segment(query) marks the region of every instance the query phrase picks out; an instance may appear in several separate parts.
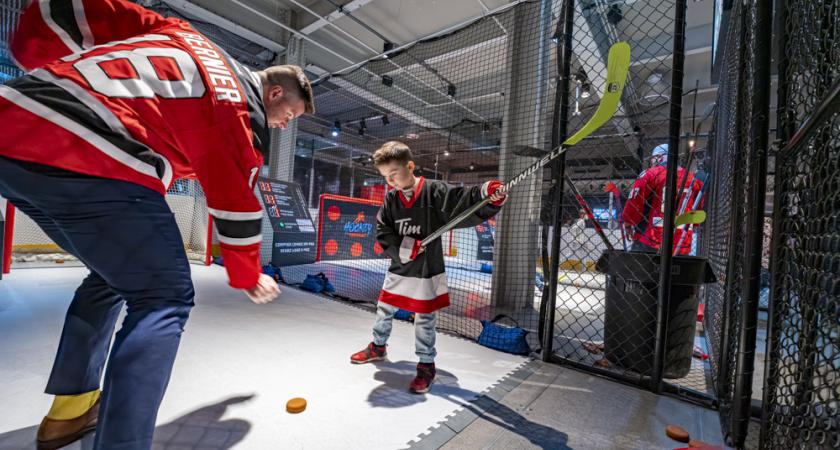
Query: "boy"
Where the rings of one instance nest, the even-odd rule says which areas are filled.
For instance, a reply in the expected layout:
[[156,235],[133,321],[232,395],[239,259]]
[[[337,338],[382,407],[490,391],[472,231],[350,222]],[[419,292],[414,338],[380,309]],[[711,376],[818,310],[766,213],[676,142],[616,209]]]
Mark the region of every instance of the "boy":
[[351,363],[358,364],[384,359],[386,355],[386,343],[391,331],[393,318],[399,308],[415,313],[415,335],[416,353],[419,358],[416,376],[409,386],[412,393],[420,394],[428,392],[435,377],[435,335],[436,311],[449,305],[449,300],[441,239],[435,240],[424,249],[419,246],[422,239],[488,195],[492,201],[473,216],[462,223],[458,227],[473,227],[496,215],[506,200],[506,195],[499,191],[503,184],[495,179],[474,187],[453,187],[439,181],[429,181],[413,175],[415,166],[409,146],[397,141],[389,141],[373,154],[375,166],[393,189],[386,196],[377,216],[377,238],[385,253],[392,261],[381,290],[373,332],[374,340],[363,350],[352,355]]
[[[256,73],[242,66],[185,22],[164,17],[125,0],[75,0],[71,2],[32,1],[23,12],[10,44],[11,55],[27,74],[0,87],[0,194],[38,223],[47,235],[91,269],[70,304],[46,392],[56,396],[37,433],[38,449],[60,448],[96,428],[95,449],[150,449],[158,408],[165,392],[184,327],[192,307],[194,292],[181,235],[163,195],[174,179],[194,175],[202,186],[216,227],[231,286],[261,305],[280,294],[276,281],[261,273],[259,256],[262,209],[252,190],[268,147],[269,127],[285,128],[289,121],[313,109],[311,87],[299,66],[275,66]],[[110,346],[121,305],[127,305],[126,317]]]

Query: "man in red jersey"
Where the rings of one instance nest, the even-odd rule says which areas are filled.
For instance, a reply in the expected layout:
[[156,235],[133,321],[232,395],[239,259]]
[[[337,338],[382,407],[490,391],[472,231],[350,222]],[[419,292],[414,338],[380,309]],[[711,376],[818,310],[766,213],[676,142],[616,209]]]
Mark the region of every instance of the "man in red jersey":
[[[261,274],[259,256],[262,209],[252,190],[269,144],[269,127],[283,128],[300,114],[313,112],[312,89],[300,67],[277,66],[261,71],[248,70],[184,21],[163,17],[125,0],[34,0],[24,10],[10,44],[12,56],[27,74],[0,87],[0,194],[35,221],[58,244],[91,269],[71,302],[46,392],[57,397],[37,432],[39,448],[58,448],[96,427],[95,449],[150,449],[157,411],[167,385],[183,328],[193,304],[194,293],[180,232],[163,196],[174,179],[195,176],[202,186],[215,223],[231,287],[243,290],[254,303],[267,303],[280,293],[274,279]],[[127,307],[126,318],[110,347],[117,316],[123,301]]]
[[[622,215],[628,234],[634,242],[630,251],[657,253],[660,248],[663,236],[665,205],[664,191],[666,183],[668,144],[661,144],[653,149],[651,160],[651,167],[641,173],[635,182],[626,202]],[[688,212],[699,194],[703,183],[696,179],[691,171],[678,167],[677,181],[680,194],[677,199],[677,209],[687,200],[687,209],[680,212]],[[691,249],[692,230],[682,231],[678,229],[673,243],[679,242],[681,234],[685,231],[686,235],[679,250],[678,254],[689,254]]]

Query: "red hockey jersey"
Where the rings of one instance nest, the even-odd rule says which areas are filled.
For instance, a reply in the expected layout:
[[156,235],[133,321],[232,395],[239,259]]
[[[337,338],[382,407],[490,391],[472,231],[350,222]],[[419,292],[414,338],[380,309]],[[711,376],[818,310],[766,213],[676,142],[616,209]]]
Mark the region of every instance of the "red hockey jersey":
[[[642,172],[635,182],[626,202],[622,215],[625,224],[636,228],[633,239],[639,241],[648,246],[659,249],[663,238],[664,216],[664,190],[666,183],[666,165],[660,165]],[[694,177],[693,173],[688,170],[688,176],[685,180],[677,202],[677,208],[681,207],[688,196],[685,213],[691,211],[695,200],[700,193],[702,183]],[[679,241],[684,231],[686,235],[679,250],[679,254],[689,254],[691,247],[692,233],[690,229],[683,231],[678,228],[675,233],[674,246]],[[681,166],[678,170],[677,180],[678,184],[683,181],[686,171]]]
[[238,288],[254,288],[260,272],[259,252],[262,209],[253,190],[269,140],[259,77],[238,63],[184,21],[164,17],[125,0],[35,0],[25,9],[9,46],[16,63],[29,73],[0,87],[0,120],[4,125],[0,140],[0,155],[19,160],[35,162],[79,173],[136,183],[164,194],[174,179],[196,176],[203,188],[217,231],[231,286]]

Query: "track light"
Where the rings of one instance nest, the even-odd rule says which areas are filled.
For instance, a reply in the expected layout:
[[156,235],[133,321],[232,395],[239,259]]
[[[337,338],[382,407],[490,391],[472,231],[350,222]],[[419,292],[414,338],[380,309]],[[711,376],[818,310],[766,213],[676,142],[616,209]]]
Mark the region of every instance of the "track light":
[[556,45],[559,45],[561,41],[560,42],[560,37],[559,35],[555,35],[551,37],[551,41]]
[[483,122],[482,129],[482,133],[485,133],[489,131],[490,129],[490,124],[487,122]]
[[451,84],[449,84],[447,88],[447,95],[454,98],[457,90],[455,85]]
[[333,127],[331,131],[331,136],[336,137],[340,134],[341,130],[341,126],[340,121],[335,121]]
[[387,53],[383,56],[386,58],[389,56],[386,54],[395,48],[395,44],[387,41],[383,43],[383,53]]
[[470,163],[469,169],[470,171],[474,171],[475,169],[475,165],[474,163]]
[[450,155],[450,153],[448,149],[446,150],[445,150],[443,154],[444,154],[445,157],[449,157]]
[[387,115],[383,115],[382,118],[382,124],[383,126],[387,126],[390,122],[388,117]]
[[362,119],[360,123],[359,132],[358,130],[359,135],[364,135],[367,127],[366,124],[365,119]]
[[388,75],[383,75],[381,79],[382,84],[388,87],[392,87],[394,82],[392,77]]

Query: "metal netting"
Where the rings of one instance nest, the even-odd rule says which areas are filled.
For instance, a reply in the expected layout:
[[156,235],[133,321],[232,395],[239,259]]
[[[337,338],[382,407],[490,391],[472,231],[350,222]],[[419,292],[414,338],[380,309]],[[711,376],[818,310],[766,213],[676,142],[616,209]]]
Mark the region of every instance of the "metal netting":
[[[309,208],[317,208],[316,227],[323,227],[319,244],[319,261],[315,264],[282,268],[286,282],[301,283],[307,275],[323,272],[335,288],[334,295],[372,304],[377,302],[389,261],[364,235],[363,218],[373,215],[388,188],[370,159],[374,151],[389,140],[401,140],[411,148],[416,166],[415,175],[430,181],[443,181],[456,188],[478,186],[492,179],[508,180],[536,161],[533,157],[512,154],[513,146],[525,145],[548,151],[555,95],[556,45],[551,39],[558,19],[558,8],[549,2],[521,1],[450,32],[424,40],[329,77],[315,87],[318,115],[299,118],[295,179],[306,194]],[[476,339],[482,330],[481,320],[505,313],[528,331],[531,348],[537,348],[538,311],[544,283],[541,270],[540,207],[545,189],[539,172],[516,187],[499,215],[476,226],[457,229],[441,238],[451,305],[438,313],[438,328]],[[320,208],[322,192],[349,198],[328,200],[337,208],[332,215]]]
[[[707,207],[709,214],[707,227],[709,232],[708,257],[718,281],[705,287],[705,314],[713,379],[720,407],[723,428],[730,428],[735,364],[738,340],[740,297],[739,287],[742,281],[744,256],[743,201],[745,170],[741,139],[745,133],[743,117],[748,117],[749,105],[743,100],[750,95],[743,81],[742,20],[734,19],[729,22],[729,30],[721,68],[714,139],[709,145],[712,164],[710,197]],[[731,17],[739,17],[735,12]]]
[[[619,3],[573,1],[571,27],[570,96],[568,106],[568,135],[583,125],[598,104],[604,70],[604,55],[611,44],[624,40],[631,44],[633,61],[618,113],[603,127],[567,152],[564,170],[558,181],[562,196],[560,203],[560,244],[553,349],[555,356],[566,363],[637,382],[653,377],[657,329],[657,307],[659,292],[660,241],[665,211],[664,183],[666,174],[664,161],[651,158],[654,147],[679,141],[680,166],[690,170],[679,172],[677,206],[681,214],[700,208],[695,202],[702,182],[694,180],[699,146],[688,146],[688,138],[680,140],[671,129],[671,120],[680,120],[672,105],[684,101],[681,90],[675,100],[673,84],[683,85],[682,72],[675,74],[675,47],[678,10],[686,5],[677,1],[651,1]],[[664,360],[664,377],[686,387],[707,393],[705,362],[692,357],[696,336],[697,295],[686,292],[686,296],[675,295],[669,305],[669,327]],[[682,238],[680,254],[696,253],[696,237],[689,239],[686,227],[676,232],[675,245]],[[609,245],[620,252],[600,268],[595,266]],[[648,173],[658,172],[641,190],[635,183]]]
[[780,9],[779,111],[778,116],[781,149],[777,156],[775,179],[776,190],[771,264],[773,269],[769,340],[763,410],[762,448],[840,448],[838,425],[840,402],[840,329],[838,325],[838,305],[840,301],[840,118],[838,111],[840,84],[840,46],[837,39],[840,26],[840,5],[832,1],[791,1],[782,2]]
[[709,144],[708,179],[709,184],[706,253],[718,281],[705,287],[705,319],[713,385],[719,404],[721,424],[727,444],[737,447],[743,446],[747,435],[753,397],[760,398],[760,389],[752,394],[765,226],[764,208],[765,204],[768,129],[767,119],[769,106],[770,3],[765,1],[734,2],[732,9],[726,13],[729,18],[720,63],[717,67],[719,83],[713,137]]
[[8,44],[10,36],[17,25],[19,15],[25,3],[25,0],[6,0],[0,4],[0,84],[4,83],[23,74],[23,73],[13,62],[10,54],[8,50]]

